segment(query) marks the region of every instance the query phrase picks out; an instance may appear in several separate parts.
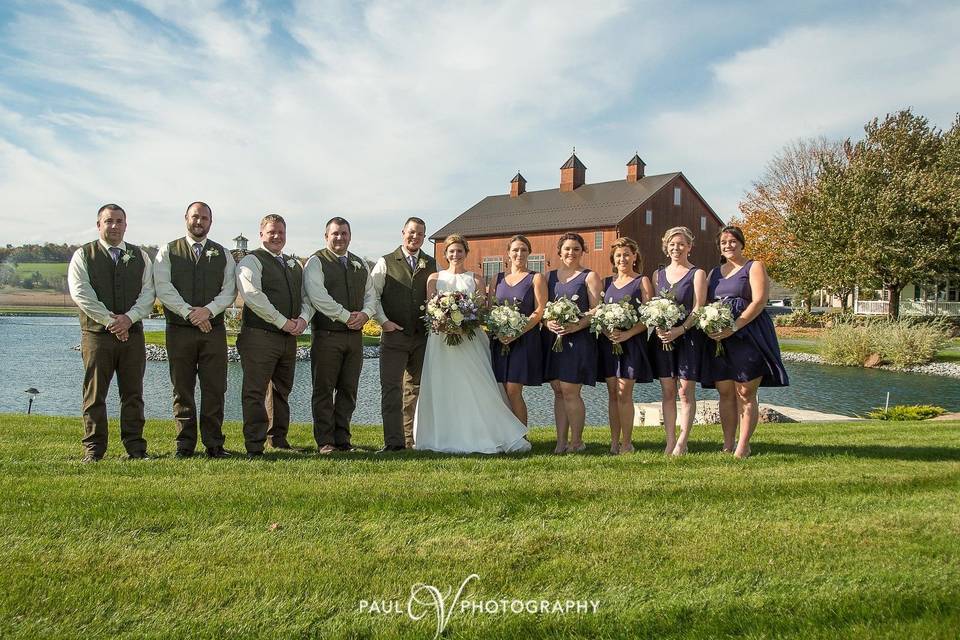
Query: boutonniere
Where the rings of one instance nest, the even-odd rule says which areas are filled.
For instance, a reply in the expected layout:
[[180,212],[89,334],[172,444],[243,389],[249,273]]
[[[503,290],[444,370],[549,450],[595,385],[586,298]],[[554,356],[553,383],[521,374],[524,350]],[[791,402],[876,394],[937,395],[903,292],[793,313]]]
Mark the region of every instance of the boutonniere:
[[212,257],[216,257],[220,255],[219,251],[215,248],[211,248],[206,251],[205,254],[208,259],[208,263],[210,261]]
[[287,266],[292,269],[293,267],[294,269],[297,263],[297,261],[291,258],[286,261]]
[[422,269],[426,267],[426,263],[425,259],[421,258],[420,258],[417,264],[417,269]]
[[121,257],[122,262],[126,265],[133,257],[133,250],[128,248],[125,251]]
[[356,271],[362,269],[362,264],[361,262],[357,260],[353,260],[351,263]]

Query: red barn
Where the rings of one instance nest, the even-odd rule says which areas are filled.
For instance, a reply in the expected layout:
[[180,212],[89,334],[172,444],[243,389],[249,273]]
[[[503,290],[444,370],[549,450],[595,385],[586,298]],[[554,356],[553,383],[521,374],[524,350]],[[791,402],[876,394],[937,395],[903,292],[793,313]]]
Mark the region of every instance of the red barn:
[[644,263],[643,273],[650,274],[656,266],[667,262],[661,247],[661,236],[672,226],[687,226],[696,238],[690,261],[708,270],[720,261],[715,239],[723,222],[681,172],[646,176],[644,163],[636,154],[627,164],[626,179],[590,184],[585,181],[586,168],[574,153],[562,167],[559,188],[527,192],[525,179],[518,173],[512,180],[509,194],[487,196],[429,237],[435,243],[434,252],[439,264],[446,265],[442,255],[444,237],[457,232],[469,240],[470,252],[467,258],[467,268],[484,274],[488,279],[504,269],[509,238],[518,233],[527,236],[532,245],[530,269],[544,272],[558,267],[557,242],[562,233],[573,231],[583,236],[588,247],[582,263],[602,275],[612,273],[608,249],[616,238],[625,236],[637,240]]

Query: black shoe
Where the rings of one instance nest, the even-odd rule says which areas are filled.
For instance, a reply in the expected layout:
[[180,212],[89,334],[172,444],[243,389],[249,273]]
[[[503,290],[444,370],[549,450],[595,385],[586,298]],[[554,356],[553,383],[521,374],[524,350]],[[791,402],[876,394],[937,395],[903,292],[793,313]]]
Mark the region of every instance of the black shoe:
[[255,459],[262,458],[264,454],[263,451],[248,451],[246,455],[248,459]]
[[128,454],[127,457],[128,460],[147,460],[151,459],[149,455],[145,452],[140,452]]
[[96,463],[102,460],[102,456],[99,456],[91,453],[87,453],[83,458],[81,462],[85,464]]
[[336,450],[342,452],[349,452],[354,451],[354,449],[351,444],[342,444],[338,445],[335,445]]
[[185,459],[193,457],[194,453],[193,451],[183,450],[178,448],[173,456],[177,459]]
[[207,450],[207,456],[210,458],[220,459],[233,457],[231,456],[233,455],[228,452],[221,446],[219,447],[213,447]]
[[284,450],[292,450],[293,448],[286,440],[274,443],[271,443],[271,447],[275,449]]
[[379,454],[387,453],[403,451],[405,450],[405,446],[392,445],[388,445],[375,452]]

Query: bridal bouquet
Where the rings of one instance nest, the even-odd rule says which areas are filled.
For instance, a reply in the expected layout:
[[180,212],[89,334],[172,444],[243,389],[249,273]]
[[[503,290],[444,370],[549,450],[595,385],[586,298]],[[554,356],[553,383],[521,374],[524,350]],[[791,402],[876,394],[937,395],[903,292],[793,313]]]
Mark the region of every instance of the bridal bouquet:
[[[520,313],[516,300],[508,300],[491,307],[486,319],[486,327],[495,338],[515,338],[519,337],[530,318]],[[501,343],[500,354],[505,355],[510,351],[510,344]]]
[[[672,328],[685,317],[685,308],[677,302],[673,295],[666,291],[662,291],[659,295],[643,305],[640,312],[646,325],[655,329],[666,331]],[[663,343],[662,348],[667,351],[673,350],[673,343]]]
[[[635,326],[641,319],[636,307],[631,302],[631,298],[627,296],[618,302],[612,302],[598,305],[591,319],[590,331],[598,336],[602,333],[609,333],[615,330],[626,330]],[[614,355],[621,355],[623,351],[621,343],[612,343]]]
[[462,344],[464,336],[472,340],[474,336],[474,330],[480,326],[480,307],[478,296],[472,296],[462,292],[438,292],[426,302],[425,307],[426,314],[422,317],[428,329],[437,334],[445,334],[446,345],[454,346]]
[[[735,320],[733,316],[732,308],[726,300],[722,299],[701,307],[693,313],[697,320],[696,326],[708,334],[717,333],[729,328],[733,328]],[[721,341],[716,341],[715,355],[720,357],[724,352],[724,348]]]
[[[578,322],[582,314],[580,310],[573,299],[562,296],[555,300],[546,304],[543,319],[545,321],[552,321],[564,325]],[[560,352],[563,350],[562,337],[558,334],[552,348],[553,352]]]

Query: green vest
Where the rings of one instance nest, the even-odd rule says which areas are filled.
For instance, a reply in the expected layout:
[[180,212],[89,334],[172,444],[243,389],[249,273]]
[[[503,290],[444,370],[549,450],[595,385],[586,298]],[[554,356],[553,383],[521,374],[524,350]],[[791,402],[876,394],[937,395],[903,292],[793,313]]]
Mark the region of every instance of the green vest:
[[[338,256],[325,247],[314,254],[319,261],[323,272],[325,287],[329,295],[349,312],[354,312],[363,310],[364,296],[368,273],[362,259],[348,251],[346,270],[342,265]],[[318,310],[313,316],[312,325],[315,330],[344,331],[349,330],[343,322],[332,320]]]
[[[82,254],[86,264],[90,282],[98,298],[112,314],[126,314],[134,305],[142,290],[142,281],[145,265],[140,248],[127,242],[125,251],[115,265],[111,256],[97,240],[82,246]],[[82,331],[105,332],[105,327],[81,311],[79,315]],[[137,322],[130,329],[131,334],[142,332],[142,322]],[[128,260],[123,260],[126,255],[130,256]]]
[[425,314],[421,307],[425,304],[426,292],[426,282],[430,274],[437,272],[436,263],[434,259],[421,252],[417,262],[422,261],[425,265],[412,271],[401,248],[399,246],[394,252],[383,256],[386,264],[386,276],[380,301],[383,314],[390,320],[402,326],[406,335],[419,335],[425,332],[424,322],[420,318]]
[[[208,239],[198,262],[195,258],[192,246],[194,242],[184,237],[168,243],[171,283],[187,304],[193,307],[203,307],[210,303],[222,291],[227,252],[222,246]],[[191,322],[183,318],[179,313],[164,306],[164,313],[168,323],[183,326],[193,326]],[[223,325],[223,312],[209,320],[213,326]],[[210,251],[217,251],[217,256],[206,255]]]
[[[261,248],[250,252],[261,262],[262,270],[261,290],[276,309],[288,319],[295,319],[300,316],[302,305],[302,269],[298,261],[294,260],[294,267],[287,266],[288,256],[282,256],[285,263],[282,267],[273,255]],[[281,329],[262,319],[248,307],[244,305],[241,330],[246,327],[257,328],[282,334]]]

